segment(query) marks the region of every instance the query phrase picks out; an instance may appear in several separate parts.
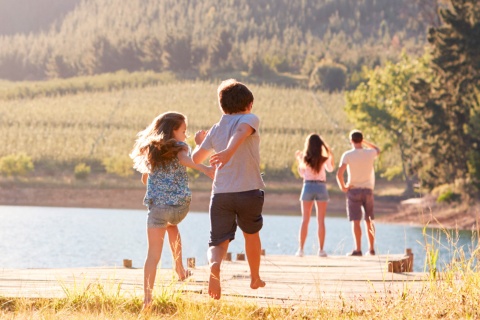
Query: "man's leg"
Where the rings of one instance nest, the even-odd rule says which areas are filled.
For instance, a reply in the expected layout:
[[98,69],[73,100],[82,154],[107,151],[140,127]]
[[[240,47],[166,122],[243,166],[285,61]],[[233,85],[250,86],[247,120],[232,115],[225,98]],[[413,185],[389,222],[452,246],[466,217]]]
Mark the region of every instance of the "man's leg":
[[247,258],[248,263],[250,268],[251,278],[251,282],[250,287],[253,289],[257,289],[265,286],[265,282],[260,278],[259,272],[261,257],[261,242],[259,232],[252,234],[248,234],[244,232],[245,242],[245,250]]
[[360,222],[360,220],[353,220],[352,223],[352,231],[354,238],[355,251],[361,251],[361,242],[362,232]]
[[369,248],[369,252],[374,252],[375,246],[374,248],[375,233],[375,229],[374,220],[371,220],[368,218],[365,219],[365,224],[367,232]]
[[227,240],[216,246],[210,246],[207,252],[207,256],[209,263],[210,270],[209,285],[208,292],[211,297],[218,300],[221,296],[220,271],[221,263],[228,249],[229,244],[229,240]]

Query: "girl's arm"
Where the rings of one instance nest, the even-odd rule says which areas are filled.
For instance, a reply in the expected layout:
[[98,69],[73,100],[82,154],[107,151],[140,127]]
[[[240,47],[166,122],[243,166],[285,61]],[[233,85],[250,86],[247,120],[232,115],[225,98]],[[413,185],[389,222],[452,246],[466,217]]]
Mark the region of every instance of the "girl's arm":
[[187,167],[198,170],[206,175],[212,179],[214,178],[215,173],[215,169],[214,167],[206,166],[202,164],[196,164],[188,155],[188,154],[187,150],[183,149],[177,154],[177,158],[179,159],[180,164]]
[[329,152],[329,157],[326,161],[325,163],[325,167],[326,171],[331,172],[333,171],[335,165],[334,164],[334,158],[333,153]]
[[297,166],[298,172],[300,176],[300,177],[304,178],[305,167],[303,161],[303,152],[299,150],[298,149],[295,153],[296,158],[298,166],[297,164]]
[[148,173],[143,173],[141,178],[141,182],[145,185],[147,184],[148,177]]

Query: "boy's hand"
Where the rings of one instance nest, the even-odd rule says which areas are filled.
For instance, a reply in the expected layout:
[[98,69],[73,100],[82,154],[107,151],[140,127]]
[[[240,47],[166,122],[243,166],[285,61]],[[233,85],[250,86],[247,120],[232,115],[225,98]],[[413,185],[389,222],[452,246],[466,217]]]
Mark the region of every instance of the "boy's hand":
[[195,133],[195,141],[196,145],[200,145],[204,140],[208,132],[209,131],[202,130],[200,130]]
[[228,162],[231,158],[232,154],[226,149],[211,156],[210,160],[210,164],[215,167],[216,167],[217,170],[221,169],[224,165],[228,163]]

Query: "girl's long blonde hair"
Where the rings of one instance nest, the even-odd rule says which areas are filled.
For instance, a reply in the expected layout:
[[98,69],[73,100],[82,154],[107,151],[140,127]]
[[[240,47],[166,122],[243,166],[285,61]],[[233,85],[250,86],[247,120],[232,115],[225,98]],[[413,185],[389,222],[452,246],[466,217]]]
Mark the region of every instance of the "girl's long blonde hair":
[[173,135],[173,131],[178,129],[184,123],[186,123],[186,118],[183,114],[175,112],[166,112],[156,117],[148,127],[144,130],[139,132],[133,149],[130,155],[134,162],[133,168],[142,173],[151,173],[159,166],[163,167],[175,158],[184,147],[178,144]]
[[[315,173],[319,173],[322,166],[329,157],[331,152],[328,146],[322,139],[318,134],[312,133],[306,138],[305,145],[303,153],[303,160],[306,165],[312,168]],[[324,156],[323,152],[324,148],[327,156]]]

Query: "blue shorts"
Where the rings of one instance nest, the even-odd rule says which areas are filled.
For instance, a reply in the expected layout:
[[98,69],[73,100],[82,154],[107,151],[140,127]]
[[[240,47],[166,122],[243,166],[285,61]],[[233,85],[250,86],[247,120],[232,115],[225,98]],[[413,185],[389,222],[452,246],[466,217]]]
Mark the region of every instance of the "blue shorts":
[[182,221],[186,216],[189,210],[190,201],[183,205],[160,205],[150,204],[148,207],[147,228],[164,228],[170,225],[176,225]]
[[209,246],[217,246],[227,240],[234,241],[237,224],[242,231],[248,234],[254,234],[260,231],[263,225],[262,211],[264,202],[264,191],[258,189],[244,192],[224,193],[212,194],[210,205],[210,221],[211,225],[210,234]]
[[329,196],[326,184],[324,181],[306,180],[303,185],[299,201],[320,201],[324,202],[329,201]]

